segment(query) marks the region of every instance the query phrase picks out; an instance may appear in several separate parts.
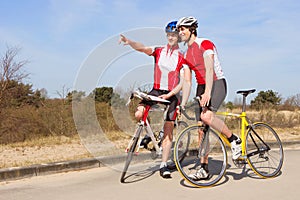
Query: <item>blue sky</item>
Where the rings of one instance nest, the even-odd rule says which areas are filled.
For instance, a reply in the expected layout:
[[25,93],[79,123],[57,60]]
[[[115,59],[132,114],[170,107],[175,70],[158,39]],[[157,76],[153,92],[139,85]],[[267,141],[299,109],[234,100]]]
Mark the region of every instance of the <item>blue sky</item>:
[[[5,52],[7,45],[20,47],[21,49],[18,59],[26,59],[31,62],[25,67],[30,76],[27,82],[31,83],[35,89],[46,88],[49,97],[57,97],[57,92],[62,92],[63,88],[72,90],[82,67],[92,53],[107,41],[117,42],[118,34],[123,33],[130,34],[130,30],[142,29],[147,27],[160,28],[164,27],[168,21],[175,20],[183,16],[195,16],[199,22],[198,36],[210,38],[217,47],[222,65],[228,84],[228,95],[227,100],[232,100],[236,97],[235,91],[239,89],[255,88],[259,91],[271,89],[277,92],[284,98],[300,93],[300,81],[298,77],[300,73],[300,28],[299,24],[300,14],[300,0],[275,0],[269,1],[247,0],[234,0],[228,1],[224,0],[204,1],[200,0],[178,1],[153,1],[134,0],[130,1],[118,0],[107,1],[103,0],[28,0],[24,1],[16,0],[7,1],[1,0],[0,13],[0,51],[1,55]],[[118,60],[114,65],[127,65],[126,70],[131,70],[129,62],[133,68],[139,65],[144,65],[151,69],[152,60],[143,55],[132,53],[124,58]],[[120,81],[122,75],[115,75],[119,68],[113,68],[97,78],[97,86],[111,86],[116,87]],[[131,38],[150,44],[151,36],[146,36],[133,34]],[[92,61],[100,65],[101,61],[107,56],[103,53]],[[162,42],[166,41],[163,33],[154,37],[160,37]],[[137,77],[153,75],[146,73],[139,73]],[[119,45],[117,48],[130,48]]]

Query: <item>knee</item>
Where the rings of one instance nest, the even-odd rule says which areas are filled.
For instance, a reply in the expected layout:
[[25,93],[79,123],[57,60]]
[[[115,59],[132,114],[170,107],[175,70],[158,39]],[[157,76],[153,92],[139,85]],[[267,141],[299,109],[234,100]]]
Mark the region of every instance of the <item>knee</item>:
[[211,121],[211,116],[210,112],[204,112],[206,113],[201,113],[201,118],[202,122],[208,125],[210,125]]
[[144,112],[144,107],[143,106],[139,106],[136,111],[135,113],[135,117],[137,120],[141,120],[143,116]]

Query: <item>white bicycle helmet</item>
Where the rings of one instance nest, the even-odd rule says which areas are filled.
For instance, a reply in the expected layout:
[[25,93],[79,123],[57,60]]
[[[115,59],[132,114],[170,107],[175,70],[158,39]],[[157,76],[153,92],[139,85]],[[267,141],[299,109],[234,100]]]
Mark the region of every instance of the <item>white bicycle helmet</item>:
[[184,17],[180,19],[179,20],[177,23],[176,27],[179,28],[177,27],[183,26],[188,27],[192,27],[192,26],[196,28],[198,27],[198,24],[197,19],[191,16],[189,17]]

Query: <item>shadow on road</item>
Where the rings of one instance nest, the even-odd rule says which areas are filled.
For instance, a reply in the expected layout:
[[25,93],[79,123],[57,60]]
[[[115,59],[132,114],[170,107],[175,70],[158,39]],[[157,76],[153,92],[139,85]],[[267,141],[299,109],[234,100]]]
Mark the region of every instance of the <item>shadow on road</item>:
[[130,174],[129,175],[125,177],[124,183],[132,183],[136,182],[141,181],[151,176],[156,173],[156,171],[160,170],[158,165],[157,166],[149,167],[148,169],[140,171]]
[[[224,176],[218,183],[210,187],[222,186],[220,185],[222,185],[229,182],[231,176],[234,181],[242,180],[244,178],[259,179],[265,179],[261,177],[260,177],[253,172],[250,168],[247,168],[247,165],[244,166],[240,168],[234,167],[233,167],[230,165],[228,165],[228,167]],[[194,186],[189,183],[183,178],[182,178],[180,182],[181,185],[188,188],[200,188],[196,186]],[[280,171],[277,176],[277,177],[282,175],[282,171]],[[239,171],[242,170],[241,172]]]
[[[213,187],[220,186],[226,183],[231,179],[236,180],[234,181],[242,180],[243,178],[262,179],[264,179],[257,175],[246,165],[240,168],[230,164],[229,163],[226,172],[224,176],[218,183],[211,187]],[[129,174],[129,175],[125,177],[124,183],[132,183],[141,181],[150,177],[158,171],[159,171],[159,165],[157,165],[148,168],[144,170]],[[188,183],[183,177],[180,182],[181,185],[188,188],[199,188]],[[176,167],[174,166],[172,167],[175,168],[170,171],[172,172],[177,171]],[[281,176],[283,172],[278,172],[280,173],[276,176]]]

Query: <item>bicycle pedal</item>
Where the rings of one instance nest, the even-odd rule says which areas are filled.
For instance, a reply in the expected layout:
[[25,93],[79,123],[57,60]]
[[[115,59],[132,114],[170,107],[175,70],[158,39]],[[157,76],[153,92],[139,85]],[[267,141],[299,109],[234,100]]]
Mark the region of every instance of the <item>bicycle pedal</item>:
[[247,163],[245,158],[241,157],[240,157],[236,159],[232,159],[233,162],[235,166],[239,168],[243,168]]

